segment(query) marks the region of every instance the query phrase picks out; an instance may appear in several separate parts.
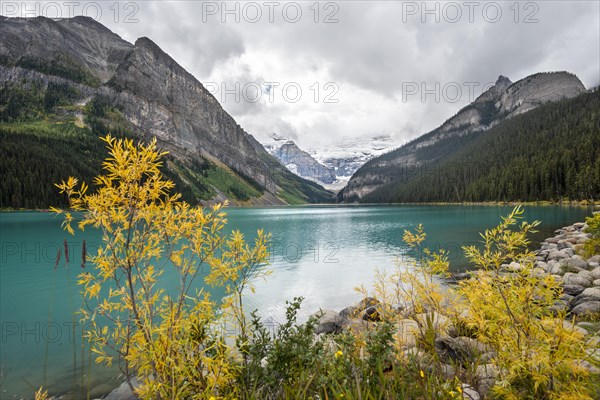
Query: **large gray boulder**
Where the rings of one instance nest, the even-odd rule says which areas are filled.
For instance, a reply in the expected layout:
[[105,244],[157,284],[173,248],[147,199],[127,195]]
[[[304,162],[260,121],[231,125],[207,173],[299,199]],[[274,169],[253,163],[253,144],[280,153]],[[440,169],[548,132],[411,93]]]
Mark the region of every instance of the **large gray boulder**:
[[563,265],[564,265],[571,268],[579,270],[586,270],[588,266],[588,263],[579,256],[574,256],[572,257],[561,261]]
[[481,395],[485,397],[488,395],[491,389],[494,385],[499,374],[499,369],[493,364],[483,364],[477,366],[475,373],[477,384],[477,392]]
[[593,316],[600,315],[600,301],[588,301],[580,304],[574,307],[571,311],[572,314],[579,316],[589,316],[587,317]]
[[600,255],[595,255],[591,257],[588,260],[588,262],[593,262],[600,263]]
[[[576,274],[571,272],[566,272],[563,277],[563,284],[568,285],[577,285],[587,287],[591,285],[592,280],[590,275],[579,274],[581,273]],[[586,272],[589,274],[589,271],[580,271],[582,272]]]
[[584,296],[596,297],[600,299],[600,287],[591,287],[586,289],[580,294]]
[[559,261],[555,260],[548,260],[547,265],[547,272],[550,274],[560,274],[562,273],[562,269]]
[[585,290],[585,286],[577,285],[565,284],[561,287],[563,288],[563,292],[567,294],[572,296],[576,296],[580,294]]
[[581,304],[592,301],[600,301],[600,296],[593,295],[587,295],[582,292],[583,293],[577,296],[575,296],[569,303],[569,307],[573,308]]
[[566,253],[566,249],[561,249],[563,250],[550,250],[548,254],[548,260],[560,260],[564,259],[569,258],[569,255],[567,251]]
[[474,388],[467,384],[463,383],[461,387],[463,394],[463,399],[466,400],[481,400],[481,396]]
[[313,315],[319,318],[318,323],[315,329],[315,334],[334,334],[339,333],[342,331],[348,320],[342,316],[337,312],[333,310],[321,310]]

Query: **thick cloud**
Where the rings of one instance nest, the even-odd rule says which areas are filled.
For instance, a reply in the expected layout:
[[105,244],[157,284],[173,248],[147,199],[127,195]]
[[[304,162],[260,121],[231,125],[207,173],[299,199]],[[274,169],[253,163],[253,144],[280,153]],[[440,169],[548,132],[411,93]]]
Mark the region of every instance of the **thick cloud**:
[[[469,102],[501,74],[515,81],[535,72],[565,70],[576,73],[587,88],[600,84],[600,6],[598,2],[561,0],[521,2],[436,2],[408,1],[257,2],[135,1],[137,23],[124,23],[125,8],[116,19],[110,2],[102,2],[103,12],[100,21],[132,43],[139,36],[148,36],[206,85],[217,91],[215,95],[246,130],[259,138],[274,132],[296,139],[302,146],[311,147],[320,143],[334,143],[341,138],[390,134],[400,144],[437,126]],[[408,86],[420,88],[416,94],[408,95]],[[241,94],[240,100],[233,93],[237,87]],[[423,96],[422,88],[435,91]],[[298,8],[303,13],[295,23]],[[457,87],[461,89],[460,95],[454,92]],[[331,23],[323,22],[328,15]],[[127,3],[118,3],[122,9]]]

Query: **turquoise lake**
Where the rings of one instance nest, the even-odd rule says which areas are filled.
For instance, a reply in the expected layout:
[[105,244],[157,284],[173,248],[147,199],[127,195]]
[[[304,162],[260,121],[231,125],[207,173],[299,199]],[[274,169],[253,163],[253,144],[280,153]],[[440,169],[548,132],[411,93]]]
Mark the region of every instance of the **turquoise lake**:
[[[506,206],[307,206],[302,207],[246,208],[228,208],[228,230],[240,229],[250,241],[260,227],[272,234],[271,264],[265,267],[274,271],[268,280],[256,282],[256,292],[245,301],[249,309],[260,308],[260,315],[278,322],[283,318],[285,301],[296,296],[304,296],[302,319],[321,308],[340,309],[357,301],[361,297],[353,289],[360,284],[370,285],[375,268],[393,267],[394,263],[409,259],[411,254],[402,241],[403,231],[422,223],[428,234],[426,245],[433,249],[446,248],[449,252],[453,271],[468,269],[460,250],[460,245],[477,243],[480,238],[477,233],[493,226],[512,208]],[[0,399],[31,398],[34,390],[43,384],[52,394],[69,394],[73,398],[80,398],[77,387],[83,382],[80,371],[82,358],[87,364],[87,353],[81,354],[81,333],[73,313],[82,304],[75,278],[81,271],[81,243],[85,238],[89,254],[99,245],[99,233],[91,230],[71,236],[61,229],[61,218],[50,213],[32,212],[0,213],[1,266],[0,271],[0,315],[1,331],[0,354]],[[551,235],[556,228],[582,220],[592,212],[590,208],[547,206],[526,207],[526,220],[542,220],[540,232],[531,239],[536,243]],[[93,397],[98,397],[120,383],[117,370],[93,365],[89,379]],[[62,248],[64,238],[68,242],[70,263],[65,265],[64,252],[58,268],[54,269],[58,249]]]

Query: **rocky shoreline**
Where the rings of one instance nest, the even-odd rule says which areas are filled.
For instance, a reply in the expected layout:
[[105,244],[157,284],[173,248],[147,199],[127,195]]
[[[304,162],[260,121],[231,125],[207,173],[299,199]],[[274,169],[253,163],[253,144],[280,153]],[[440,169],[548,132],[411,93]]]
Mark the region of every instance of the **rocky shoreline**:
[[[585,259],[577,253],[582,249],[584,243],[589,239],[590,235],[584,232],[586,225],[580,222],[555,231],[555,236],[545,240],[536,256],[536,272],[553,275],[562,284],[563,292],[562,296],[553,306],[554,311],[567,311],[567,315],[576,316],[581,316],[600,313],[600,255]],[[513,264],[508,266],[509,270],[521,267]]]
[[[578,254],[586,241],[590,238],[590,234],[584,232],[586,225],[583,221],[555,230],[554,236],[543,241],[535,256],[533,274],[539,277],[551,275],[561,284],[563,292],[549,309],[556,315],[565,315],[564,326],[582,334],[585,340],[600,346],[600,287],[600,254],[587,259]],[[447,317],[433,311],[427,313],[404,315],[396,323],[396,328],[401,335],[403,351],[418,360],[421,370],[432,371],[434,366],[430,356],[416,346],[421,328],[427,319],[433,320],[437,331],[444,332],[435,341],[435,351],[442,362],[441,371],[446,378],[451,379],[457,375],[456,365],[470,365],[474,371],[474,385],[463,384],[463,398],[473,400],[485,398],[501,374],[495,365],[489,362],[495,355],[494,351],[486,344],[470,337],[460,336],[460,330],[454,327]],[[361,302],[337,312],[332,310],[323,310],[316,330],[317,334],[335,334],[347,329],[358,331],[368,329],[369,323],[378,320],[378,300],[373,298],[364,298]],[[502,265],[503,274],[514,274],[526,267],[516,262]],[[587,361],[579,360],[580,365],[595,374],[600,374],[600,370]],[[467,272],[454,276],[454,282],[471,277],[472,273]],[[592,356],[599,358],[598,351]],[[586,321],[591,316],[594,322]]]
[[[583,221],[555,230],[555,235],[543,241],[535,257],[533,273],[539,276],[551,275],[561,284],[563,292],[550,309],[557,314],[564,312],[568,319],[563,323],[584,335],[586,341],[592,341],[600,347],[600,321],[590,322],[580,320],[590,315],[600,315],[600,254],[587,259],[577,254],[591,235],[584,232],[586,225]],[[442,363],[442,374],[449,379],[457,375],[455,364],[475,363],[475,385],[463,384],[463,398],[473,400],[482,399],[487,395],[500,374],[495,365],[488,361],[495,356],[490,347],[476,339],[459,335],[459,330],[454,327],[445,316],[435,312],[418,314],[412,319],[407,316],[396,322],[396,326],[403,339],[403,351],[408,355],[415,356],[423,370],[433,370],[430,358],[416,346],[420,327],[427,318],[433,317],[434,324],[446,334],[435,339],[435,350]],[[316,330],[317,335],[337,334],[347,329],[357,332],[369,329],[369,324],[378,321],[378,299],[366,298],[357,303],[340,311],[322,310]],[[127,384],[123,384],[101,400],[135,400]],[[505,274],[513,274],[524,268],[521,264],[514,262],[502,266]],[[600,370],[582,359],[580,365],[596,374],[600,374]],[[456,281],[468,278],[471,273],[465,273],[454,276]],[[572,323],[573,317],[577,323]]]

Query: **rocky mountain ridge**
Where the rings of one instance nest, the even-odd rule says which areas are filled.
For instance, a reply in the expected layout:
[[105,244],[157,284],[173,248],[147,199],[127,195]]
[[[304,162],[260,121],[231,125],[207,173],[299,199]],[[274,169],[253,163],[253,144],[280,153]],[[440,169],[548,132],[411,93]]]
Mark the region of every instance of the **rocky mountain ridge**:
[[134,131],[142,137],[156,137],[162,147],[167,149],[180,161],[205,159],[223,164],[233,173],[245,179],[249,177],[264,189],[267,203],[286,203],[285,196],[280,193],[292,191],[295,200],[312,201],[325,201],[330,194],[317,185],[298,178],[284,168],[249,134],[228,114],[202,84],[148,38],[140,38],[133,44],[128,43],[99,23],[88,17],[77,17],[69,19],[27,18],[0,18],[0,85],[16,84],[25,78],[46,85],[51,81],[59,81],[76,89],[82,98],[99,98],[117,108]]
[[278,159],[289,170],[299,176],[323,184],[328,185],[334,183],[336,179],[335,170],[320,163],[309,154],[298,147],[294,141],[274,134],[272,134],[269,141],[263,141],[263,145],[266,151]]
[[[435,164],[436,160],[453,150],[445,144],[452,139],[466,137],[472,133],[486,131],[500,122],[533,109],[546,102],[575,97],[587,90],[575,75],[565,72],[551,72],[531,75],[514,83],[504,76],[500,76],[494,85],[482,94],[473,102],[448,119],[439,127],[390,152],[386,153],[367,162],[352,176],[347,185],[338,195],[338,201],[356,201],[384,185],[399,179],[407,178],[402,171],[414,170]],[[397,174],[383,173],[391,169],[397,169]]]
[[52,19],[43,17],[29,18],[10,18],[0,16],[0,30],[2,37],[0,44],[0,53],[2,64],[12,66],[20,66],[26,69],[32,69],[69,79],[82,83],[90,83],[96,86],[106,83],[115,73],[118,66],[133,50],[134,46],[92,18],[79,16],[69,19]]

